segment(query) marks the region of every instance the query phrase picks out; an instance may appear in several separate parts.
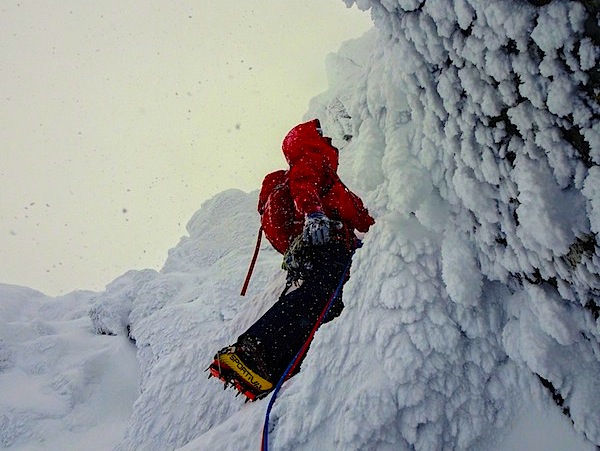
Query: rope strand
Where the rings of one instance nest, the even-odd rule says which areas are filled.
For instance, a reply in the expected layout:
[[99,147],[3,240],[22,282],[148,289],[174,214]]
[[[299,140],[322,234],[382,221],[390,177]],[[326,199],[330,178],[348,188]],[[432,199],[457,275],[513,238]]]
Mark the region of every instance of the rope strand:
[[317,330],[320,326],[330,309],[342,288],[346,279],[347,274],[350,268],[355,248],[353,249],[348,262],[336,289],[330,298],[324,309],[322,311],[309,336],[303,346],[290,363],[284,372],[274,390],[269,402],[266,413],[262,436],[261,451],[268,451],[268,429],[271,410],[275,402],[277,395],[283,384],[293,372],[305,354]]
[[262,233],[263,231],[262,226],[259,229],[256,246],[247,275],[240,294],[241,296],[245,296],[250,280],[252,274],[255,266],[260,248],[262,237]]

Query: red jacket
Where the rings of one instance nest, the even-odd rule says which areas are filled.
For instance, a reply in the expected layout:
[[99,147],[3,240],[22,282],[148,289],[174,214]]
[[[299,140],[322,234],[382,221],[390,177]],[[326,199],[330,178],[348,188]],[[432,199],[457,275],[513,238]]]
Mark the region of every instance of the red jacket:
[[315,212],[322,212],[331,219],[341,221],[345,227],[334,235],[334,239],[343,239],[349,243],[354,239],[354,231],[367,232],[370,226],[375,223],[359,197],[348,189],[341,181],[336,172],[338,168],[338,151],[331,143],[331,139],[322,137],[317,130],[320,125],[318,118],[296,126],[284,138],[282,148],[285,157],[290,167],[288,171],[278,171],[266,176],[259,199],[258,212],[263,215],[267,198],[273,187],[285,180],[286,176],[289,182],[289,191],[295,207],[295,221],[287,227],[278,226],[268,217],[263,216],[262,224],[265,234],[277,250],[284,253],[292,239],[301,233],[305,216]]

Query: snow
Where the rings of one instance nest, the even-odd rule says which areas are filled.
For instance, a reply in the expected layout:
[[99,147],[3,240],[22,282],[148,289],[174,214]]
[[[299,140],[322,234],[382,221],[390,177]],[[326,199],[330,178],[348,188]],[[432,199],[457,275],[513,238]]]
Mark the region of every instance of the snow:
[[12,450],[89,449],[90,442],[95,449],[111,449],[122,439],[133,403],[138,394],[139,367],[135,357],[135,346],[124,336],[110,337],[94,334],[87,309],[96,293],[76,292],[58,298],[50,298],[27,288],[0,285],[0,401],[0,447]]
[[[312,100],[305,119],[320,116],[325,132],[340,149],[340,175],[364,200],[377,221],[357,253],[344,293],[345,311],[318,331],[300,373],[284,385],[271,414],[270,446],[278,450],[591,450],[600,445],[600,383],[599,256],[596,235],[600,232],[599,105],[583,90],[600,51],[585,33],[586,12],[581,3],[556,0],[541,8],[516,0],[405,1],[344,0],[372,14],[376,28],[359,39],[348,42],[326,60],[331,88]],[[257,194],[230,189],[205,202],[187,224],[187,233],[170,252],[162,270],[128,271],[99,293],[77,292],[55,299],[26,288],[0,285],[0,447],[7,449],[226,450],[259,449],[267,400],[246,405],[204,372],[216,350],[230,343],[275,302],[285,283],[279,255],[264,241],[247,297],[239,296],[258,232]]]
[[594,233],[600,233],[600,168],[594,167],[589,171],[584,183],[584,189],[582,190],[587,199],[589,199],[589,208],[586,210],[591,224],[591,228]]

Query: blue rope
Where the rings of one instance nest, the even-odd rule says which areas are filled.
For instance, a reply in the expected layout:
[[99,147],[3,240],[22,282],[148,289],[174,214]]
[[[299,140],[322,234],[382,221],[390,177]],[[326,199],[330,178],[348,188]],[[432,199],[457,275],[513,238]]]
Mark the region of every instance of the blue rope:
[[[268,451],[268,428],[271,410],[274,404],[278,393],[283,384],[286,380],[290,371],[295,365],[297,361],[305,350],[306,342],[290,363],[284,372],[274,390],[266,411],[265,420],[263,427],[263,431],[261,451]],[[353,251],[352,253],[337,287],[317,321],[314,330],[318,329],[332,306],[334,301],[337,297],[343,286],[352,261]],[[312,339],[314,332],[311,332],[311,334],[307,340],[307,342]]]

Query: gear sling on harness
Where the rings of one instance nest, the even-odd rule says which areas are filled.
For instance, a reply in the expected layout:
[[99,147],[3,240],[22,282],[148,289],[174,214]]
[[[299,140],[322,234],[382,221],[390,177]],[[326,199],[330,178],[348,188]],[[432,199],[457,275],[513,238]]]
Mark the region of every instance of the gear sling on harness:
[[262,239],[262,233],[263,231],[262,226],[259,229],[256,246],[247,274],[246,278],[243,285],[240,295],[245,296],[252,275],[258,256]]

